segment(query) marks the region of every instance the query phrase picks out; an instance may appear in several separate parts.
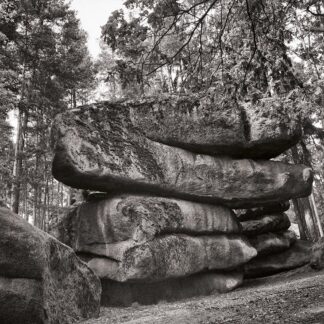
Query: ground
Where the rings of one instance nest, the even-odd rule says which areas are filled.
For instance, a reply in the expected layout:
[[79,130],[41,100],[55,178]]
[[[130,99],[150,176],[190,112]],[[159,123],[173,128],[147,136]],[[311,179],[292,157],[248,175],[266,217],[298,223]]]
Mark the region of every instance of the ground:
[[308,266],[297,270],[274,276],[245,282],[244,286],[230,293],[190,299],[184,301],[147,306],[134,305],[127,308],[102,308],[100,318],[86,321],[81,324],[166,324],[170,323],[175,324],[244,324],[256,323],[269,324],[273,323],[306,324],[324,324],[324,270],[319,272],[313,271]]

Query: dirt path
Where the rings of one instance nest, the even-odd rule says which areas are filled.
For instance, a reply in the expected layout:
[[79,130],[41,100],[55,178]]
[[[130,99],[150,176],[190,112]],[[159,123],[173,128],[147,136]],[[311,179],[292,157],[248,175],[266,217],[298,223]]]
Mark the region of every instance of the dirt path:
[[261,279],[246,282],[245,286],[231,293],[190,299],[181,302],[165,303],[149,306],[136,306],[125,308],[103,308],[99,319],[83,322],[83,324],[116,324],[120,323],[129,324],[203,324],[226,323],[239,324],[258,323],[267,324],[271,323],[308,324],[324,323],[324,271],[316,272],[305,268],[297,271]]

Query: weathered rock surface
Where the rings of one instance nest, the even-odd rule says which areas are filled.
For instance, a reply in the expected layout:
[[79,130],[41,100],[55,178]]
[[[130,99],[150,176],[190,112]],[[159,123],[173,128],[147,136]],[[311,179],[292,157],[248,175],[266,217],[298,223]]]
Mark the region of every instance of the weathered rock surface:
[[4,208],[0,208],[0,323],[12,324],[43,323],[72,323],[83,318],[98,316],[99,311],[101,287],[98,279],[87,265],[77,258],[72,250],[47,234],[29,224],[17,215]]
[[286,201],[293,197],[300,197],[310,195],[313,177],[311,169],[301,165],[290,165],[279,162],[269,161],[235,160],[228,158],[219,158],[203,155],[198,155],[182,149],[161,144],[147,139],[131,121],[130,113],[127,107],[110,104],[106,104],[102,106],[88,106],[75,110],[67,112],[57,117],[53,130],[53,137],[55,144],[55,155],[53,163],[53,174],[55,178],[70,186],[89,190],[130,192],[156,194],[160,196],[170,196],[195,201],[226,205],[233,208],[246,208]]
[[46,318],[47,318],[46,312],[43,305],[43,288],[40,281],[33,279],[0,277],[0,323],[11,324],[39,324],[48,323]]
[[313,269],[319,270],[324,269],[324,237],[322,237],[319,241],[314,244],[312,248],[312,254],[310,264]]
[[203,273],[194,275],[187,277],[167,280],[158,282],[150,283],[145,282],[137,283],[130,282],[122,283],[110,280],[102,280],[102,297],[101,301],[103,306],[130,306],[134,303],[145,304],[155,304],[161,301],[173,301],[191,297],[209,295],[217,293],[224,293],[232,290],[241,285],[243,278],[242,272],[236,271],[237,272],[219,273]]
[[[226,155],[238,158],[260,158],[267,159],[279,155],[287,149],[297,143],[301,135],[301,130],[299,122],[290,117],[285,103],[278,104],[278,100],[268,99],[262,100],[255,105],[241,106],[234,100],[223,100],[215,93],[201,98],[193,96],[166,96],[162,98],[150,98],[135,102],[125,102],[121,104],[121,109],[125,110],[129,115],[133,126],[138,127],[146,137],[158,142],[172,146],[181,147],[199,153],[211,155]],[[109,106],[109,103],[97,104],[102,107]]]
[[260,277],[265,276],[292,269],[300,267],[310,262],[311,254],[311,246],[310,242],[298,240],[292,247],[285,251],[277,254],[268,255],[255,258],[249,262],[244,266],[245,270],[245,277]]
[[[228,236],[222,235],[193,237],[186,235],[179,234],[177,235],[168,235],[157,238],[152,241],[133,247],[125,246],[107,253],[110,258],[98,257],[94,257],[87,263],[101,279],[110,279],[121,282],[135,280],[157,281],[166,279],[186,276],[203,271],[212,270],[219,270],[234,269],[244,264],[257,255],[257,251],[242,237],[236,235]],[[103,248],[99,253],[104,253]]]
[[75,212],[76,208],[79,204],[75,204],[67,207],[57,208],[51,213],[48,228],[48,233],[57,239],[61,242],[71,247],[69,243],[74,235],[72,226],[70,225],[72,221],[75,216]]
[[249,236],[253,236],[265,233],[272,232],[278,232],[287,230],[290,226],[290,221],[288,217],[285,213],[278,213],[270,215],[265,215],[259,218],[260,219],[245,221],[241,222],[242,228],[242,234]]
[[249,241],[253,247],[257,250],[258,256],[276,253],[286,250],[292,245],[296,242],[297,238],[295,233],[291,231],[287,231],[282,233],[267,233],[259,235],[258,236],[249,238]]
[[260,207],[255,208],[247,209],[236,210],[235,213],[237,217],[240,221],[254,220],[261,217],[262,216],[277,213],[281,213],[286,211],[290,208],[290,204],[287,200],[287,202],[285,202],[273,205]]
[[72,247],[77,252],[89,252],[110,257],[116,258],[115,253],[108,253],[119,248],[135,246],[152,240],[156,237],[164,234],[179,233],[197,235],[224,233],[240,233],[241,226],[231,210],[225,207],[205,204],[194,203],[187,201],[156,197],[134,196],[125,195],[112,197],[104,200],[86,202],[76,207],[77,210],[71,209],[66,214],[53,232],[60,241]]

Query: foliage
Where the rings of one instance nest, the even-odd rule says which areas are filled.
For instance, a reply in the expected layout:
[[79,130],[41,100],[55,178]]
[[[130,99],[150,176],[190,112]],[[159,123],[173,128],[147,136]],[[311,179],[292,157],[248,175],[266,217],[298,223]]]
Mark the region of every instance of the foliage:
[[[133,82],[142,83],[142,89],[149,88],[150,80],[157,77],[161,79],[162,91],[176,92],[187,91],[197,91],[220,84],[239,97],[266,95],[270,92],[282,93],[297,82],[291,72],[291,64],[286,54],[285,42],[291,37],[286,27],[294,8],[293,1],[268,0],[264,2],[227,0],[221,1],[214,0],[176,1],[177,0],[135,1],[125,1],[125,7],[139,13],[126,19],[124,11],[120,10],[112,13],[103,29],[103,38],[124,64],[125,68],[118,73],[125,84]],[[162,72],[159,77],[157,72]]]
[[[1,143],[2,152],[6,152],[10,146],[10,154],[1,154],[0,159],[1,168],[0,173],[2,181],[11,176],[12,187],[4,193],[6,204],[12,204],[15,211],[20,211],[26,218],[30,218],[39,226],[44,228],[52,208],[59,203],[63,204],[64,190],[53,179],[51,175],[51,165],[52,155],[50,145],[50,127],[54,116],[59,112],[87,101],[87,95],[94,85],[94,67],[86,46],[86,33],[81,30],[79,22],[74,13],[64,0],[26,0],[22,1],[0,0],[0,94],[1,98],[0,113],[0,124],[7,135]],[[13,144],[8,126],[5,121],[7,113],[14,109],[17,113],[17,137]]]
[[241,0],[125,0],[125,9],[112,13],[102,31],[102,38],[114,53],[113,72],[117,75],[124,95],[130,96],[147,94],[153,92],[168,92],[179,93],[206,92],[210,89],[218,89],[224,101],[238,100],[247,110],[250,103],[255,104],[266,114],[273,113],[262,103],[271,101],[274,106],[284,107],[290,117],[300,121],[304,132],[304,136],[297,151],[300,161],[313,167],[316,172],[314,194],[323,215],[324,170],[323,166],[324,114],[324,84],[323,80],[324,72],[323,58],[324,54],[324,3],[320,0],[287,1],[275,0]]

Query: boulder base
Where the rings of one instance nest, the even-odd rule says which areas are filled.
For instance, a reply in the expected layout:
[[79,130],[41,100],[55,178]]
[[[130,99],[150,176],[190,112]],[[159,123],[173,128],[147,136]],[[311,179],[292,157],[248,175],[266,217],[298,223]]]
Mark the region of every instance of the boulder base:
[[288,217],[285,213],[276,213],[278,214],[266,215],[259,218],[260,219],[245,221],[241,222],[242,228],[242,233],[248,236],[254,236],[265,233],[272,232],[278,232],[287,230],[290,226],[290,221]]
[[271,275],[280,272],[289,270],[300,267],[310,262],[311,254],[311,246],[310,242],[298,240],[292,247],[285,251],[280,253],[258,257],[252,260],[245,265],[245,277],[252,278],[257,277],[261,277]]
[[236,210],[235,213],[240,222],[241,221],[254,220],[260,218],[260,216],[269,215],[276,213],[281,213],[287,211],[290,207],[290,203],[288,202],[284,202],[282,203],[276,204],[274,205],[266,206],[244,210]]
[[280,252],[286,250],[293,244],[296,242],[297,238],[295,232],[287,231],[282,233],[267,233],[259,235],[258,236],[249,238],[249,241],[253,247],[257,250],[258,256],[271,254]]
[[311,169],[301,165],[292,165],[271,161],[234,160],[230,158],[220,158],[192,153],[176,147],[169,146],[149,140],[132,122],[129,110],[124,107],[108,104],[103,107],[93,106],[86,106],[60,115],[56,118],[52,132],[55,145],[55,155],[53,163],[53,174],[56,179],[72,187],[106,192],[145,193],[179,198],[194,201],[225,205],[231,208],[246,208],[282,202],[292,198],[310,195],[313,177]]
[[62,244],[52,237],[31,225],[17,215],[4,208],[0,208],[0,322],[8,324],[45,323],[51,323],[70,324],[82,319],[99,316],[99,312],[101,288],[100,281],[86,264],[81,261],[70,248]]
[[[110,279],[122,282],[131,280],[150,281],[157,281],[166,279],[186,276],[203,271],[212,270],[223,270],[234,269],[244,264],[257,255],[256,251],[246,240],[239,236],[228,236],[222,235],[193,237],[181,234],[162,236],[143,244],[129,247],[120,245],[119,249],[109,250],[109,246],[106,246],[106,255],[110,258],[97,257],[94,255],[96,251],[92,251],[92,257],[88,264],[101,279]],[[104,248],[99,251],[104,253]]]
[[221,273],[204,273],[182,278],[174,279],[151,283],[144,282],[138,283],[122,283],[110,280],[102,280],[102,306],[130,306],[134,303],[145,304],[155,304],[161,301],[167,301],[169,302],[187,298],[228,292],[242,284],[243,278],[242,272],[236,271],[237,272]]

